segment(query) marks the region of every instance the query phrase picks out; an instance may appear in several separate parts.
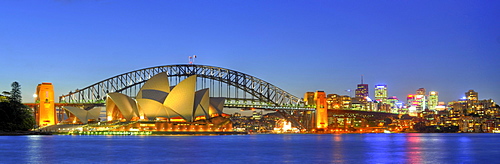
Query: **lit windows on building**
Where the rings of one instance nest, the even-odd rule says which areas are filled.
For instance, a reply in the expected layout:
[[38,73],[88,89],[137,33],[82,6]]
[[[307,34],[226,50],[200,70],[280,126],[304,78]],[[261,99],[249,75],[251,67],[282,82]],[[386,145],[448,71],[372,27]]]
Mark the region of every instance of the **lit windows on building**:
[[368,84],[359,84],[358,83],[357,88],[355,91],[355,97],[362,98],[368,97],[369,96],[368,91]]
[[469,91],[465,93],[467,101],[468,100],[478,100],[478,92],[476,92],[473,90],[469,90]]
[[417,112],[420,112],[426,109],[427,107],[427,103],[426,92],[425,88],[419,88],[416,92],[415,96],[416,108]]
[[387,85],[380,85],[380,84],[375,86],[375,97],[376,101],[386,103],[388,102],[386,102],[387,98]]
[[438,92],[434,91],[430,91],[432,92],[429,92],[428,101],[428,106],[429,110],[436,110],[436,108],[438,105]]

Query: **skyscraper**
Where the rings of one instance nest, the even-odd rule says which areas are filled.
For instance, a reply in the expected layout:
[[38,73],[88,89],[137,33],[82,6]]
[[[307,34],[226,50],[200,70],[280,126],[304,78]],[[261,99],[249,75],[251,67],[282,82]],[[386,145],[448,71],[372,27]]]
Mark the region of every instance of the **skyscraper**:
[[430,91],[432,92],[429,92],[428,101],[428,106],[429,110],[436,110],[436,106],[438,106],[438,92],[434,91]]
[[383,103],[387,103],[387,85],[382,85],[380,84],[375,86],[375,97],[376,101]]
[[357,89],[355,91],[355,97],[360,98],[365,98],[369,96],[368,91],[368,84],[363,84],[363,76],[361,76],[361,84],[359,84],[357,85]]
[[426,96],[426,92],[425,88],[420,88],[416,91],[415,100],[417,103],[417,104],[416,108],[417,112],[422,112],[420,111],[426,110],[424,109],[428,106],[426,104],[427,100]]
[[365,98],[369,96],[368,93],[368,84],[359,84],[358,83],[357,88],[355,91],[355,97],[361,98]]

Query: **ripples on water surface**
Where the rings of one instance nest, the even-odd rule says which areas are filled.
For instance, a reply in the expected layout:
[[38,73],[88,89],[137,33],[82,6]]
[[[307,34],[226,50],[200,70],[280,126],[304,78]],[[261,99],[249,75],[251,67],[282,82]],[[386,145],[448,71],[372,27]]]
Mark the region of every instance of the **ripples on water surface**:
[[500,155],[499,134],[428,134],[410,133],[408,134],[313,134],[291,134],[279,135],[273,134],[251,135],[201,136],[68,136],[64,135],[42,136],[0,136],[0,163],[165,163],[169,162],[180,163],[499,163],[496,157]]

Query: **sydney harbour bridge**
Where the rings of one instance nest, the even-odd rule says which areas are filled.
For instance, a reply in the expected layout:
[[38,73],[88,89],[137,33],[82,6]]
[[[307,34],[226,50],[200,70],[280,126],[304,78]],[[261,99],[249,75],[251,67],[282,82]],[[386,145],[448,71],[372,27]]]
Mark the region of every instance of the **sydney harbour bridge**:
[[297,127],[305,129],[312,127],[311,121],[315,118],[313,117],[315,109],[305,106],[301,98],[295,96],[274,85],[256,77],[234,70],[219,67],[189,64],[187,65],[169,65],[146,68],[125,73],[106,79],[86,87],[82,89],[78,89],[67,94],[59,97],[59,102],[66,104],[80,104],[89,107],[104,105],[107,93],[118,92],[128,95],[133,98],[148,79],[155,75],[163,72],[167,74],[171,85],[175,85],[184,79],[192,75],[197,75],[197,90],[206,88],[210,88],[210,97],[226,97],[224,108],[238,108],[244,110],[255,109],[272,110],[279,113]]
[[[146,68],[124,73],[98,82],[82,89],[77,89],[59,97],[59,104],[82,106],[88,109],[97,106],[104,106],[107,94],[115,92],[119,92],[133,98],[148,79],[159,73],[166,73],[169,79],[170,85],[174,86],[184,79],[192,75],[197,75],[197,79],[196,90],[210,88],[210,97],[225,97],[224,108],[235,108],[244,110],[257,109],[273,111],[277,112],[299,129],[310,129],[314,128],[315,116],[316,109],[312,107],[304,105],[303,100],[270,83],[251,75],[229,69],[218,67],[202,65],[187,64],[185,65],[169,65]],[[337,110],[333,113],[350,114],[354,113],[366,116],[381,116],[394,115],[389,113],[361,111],[343,110]]]

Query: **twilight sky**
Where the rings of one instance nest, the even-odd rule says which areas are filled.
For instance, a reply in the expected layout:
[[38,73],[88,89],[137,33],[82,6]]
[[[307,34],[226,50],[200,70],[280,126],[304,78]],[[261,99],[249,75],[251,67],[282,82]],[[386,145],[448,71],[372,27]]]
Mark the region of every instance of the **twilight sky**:
[[32,102],[37,83],[52,82],[55,88],[56,97],[116,75],[147,67],[176,64],[186,64],[190,55],[198,55],[195,64],[216,66],[237,70],[263,79],[299,97],[308,91],[322,90],[328,93],[347,94],[346,89],[355,89],[362,74],[373,98],[374,84],[387,84],[389,95],[404,99],[407,94],[414,94],[418,88],[439,91],[440,101],[448,102],[461,98],[468,89],[479,91],[479,99],[493,99],[500,103],[500,1],[409,1],[405,0],[365,1],[328,1],[324,0],[302,1],[295,0],[273,1],[264,0],[248,1],[206,1],[167,1],[105,0],[85,1],[81,0],[37,1],[20,0],[16,1],[0,1],[0,90],[10,91],[12,81],[21,83],[24,102]]

